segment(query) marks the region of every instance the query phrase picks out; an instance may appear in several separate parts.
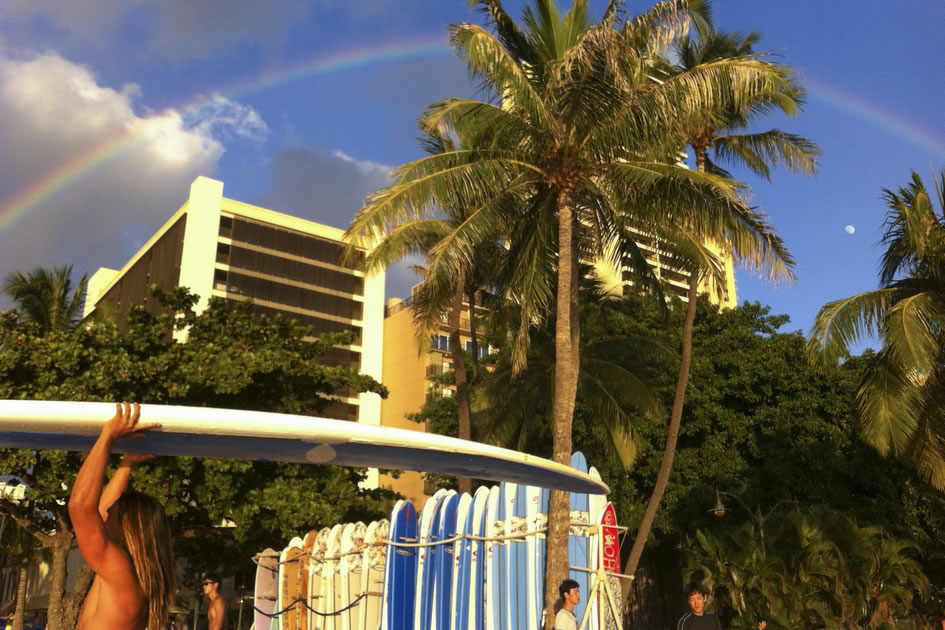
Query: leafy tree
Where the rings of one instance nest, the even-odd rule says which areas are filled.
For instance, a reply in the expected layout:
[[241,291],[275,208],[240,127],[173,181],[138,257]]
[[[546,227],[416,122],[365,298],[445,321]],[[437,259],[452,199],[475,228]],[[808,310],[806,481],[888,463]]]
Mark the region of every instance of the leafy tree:
[[826,627],[857,628],[893,628],[894,617],[904,617],[910,613],[915,596],[927,597],[929,583],[915,557],[917,551],[915,543],[893,537],[879,527],[861,527],[852,519],[836,511],[819,509],[808,511],[790,511],[765,520],[750,521],[735,529],[716,527],[709,531],[697,530],[695,543],[687,553],[687,579],[701,580],[723,597],[722,603],[731,617],[730,628],[755,628],[757,619],[766,619],[772,628],[810,629]]
[[[199,316],[192,308],[197,298],[181,288],[167,295],[152,287],[167,312],[155,317],[139,307],[131,307],[125,335],[108,322],[92,322],[70,331],[58,330],[46,333],[16,310],[0,313],[0,399],[111,401],[118,400],[248,409],[315,415],[331,400],[327,396],[344,388],[387,395],[382,385],[352,369],[324,366],[319,357],[335,344],[351,343],[352,334],[324,335],[312,344],[304,340],[311,330],[290,319],[253,316],[250,304],[233,304],[215,297]],[[191,568],[235,570],[256,550],[307,529],[349,518],[377,517],[390,507],[389,492],[359,490],[360,472],[334,467],[180,457],[158,459],[135,468],[132,484],[162,501],[178,538],[178,554],[184,556]],[[71,593],[65,598],[66,560],[73,538],[64,503],[81,461],[78,452],[0,449],[0,472],[15,475],[28,483],[29,506],[0,499],[0,510],[9,515],[42,546],[51,550],[50,629],[72,627],[91,575],[84,569]],[[188,327],[187,342],[172,342],[173,330]],[[231,528],[218,527],[225,518],[236,524]]]
[[42,331],[69,330],[76,326],[81,316],[88,277],[84,275],[74,289],[72,283],[72,265],[50,267],[39,267],[26,274],[18,271],[11,272],[4,281],[2,292],[13,300],[15,306],[31,321],[37,324]]
[[873,358],[857,393],[861,435],[882,454],[902,457],[913,462],[922,476],[938,489],[945,489],[945,357],[945,214],[945,169],[941,169],[935,188],[936,208],[931,194],[918,174],[913,172],[911,182],[895,191],[883,188],[883,197],[887,205],[886,229],[881,242],[886,246],[880,269],[880,288],[826,304],[819,312],[810,332],[810,354],[818,364],[832,364],[849,353],[850,344],[865,335],[876,334],[882,339],[882,348]]
[[[524,10],[521,29],[507,14],[498,0],[481,0],[493,31],[467,22],[450,28],[453,47],[501,106],[473,99],[449,99],[431,106],[421,123],[427,128],[449,129],[470,140],[469,148],[423,158],[395,169],[392,185],[376,194],[355,218],[348,232],[368,238],[384,231],[386,225],[428,216],[461,201],[473,208],[466,221],[431,252],[431,261],[459,270],[470,261],[477,245],[499,232],[507,236],[510,262],[504,271],[504,293],[524,308],[513,356],[517,368],[524,367],[530,323],[546,315],[555,294],[555,338],[553,459],[566,464],[572,451],[571,425],[578,383],[580,326],[577,299],[578,258],[610,255],[619,262],[629,255],[652,286],[645,258],[630,236],[630,228],[655,229],[672,221],[700,237],[735,242],[735,255],[751,263],[777,264],[784,259],[779,241],[768,237],[765,219],[742,203],[737,182],[676,166],[678,117],[686,112],[716,107],[716,86],[739,86],[738,94],[770,91],[785,78],[757,60],[724,62],[654,84],[649,75],[658,52],[688,24],[690,1],[661,2],[638,18],[627,19],[616,0],[608,4],[599,23],[591,23],[586,0],[575,0],[567,13],[560,14],[553,0],[537,0]],[[547,585],[555,585],[567,572],[567,495],[553,490],[550,503]],[[550,609],[557,594],[549,586],[545,605]]]
[[[916,556],[932,584],[945,584],[945,548],[940,541],[945,533],[945,497],[920,482],[912,469],[895,461],[885,461],[860,439],[854,428],[856,387],[872,357],[870,353],[820,371],[806,364],[806,339],[798,332],[780,332],[788,317],[770,315],[767,308],[747,303],[736,309],[719,310],[700,299],[694,324],[692,378],[681,425],[677,454],[663,506],[654,522],[653,552],[644,555],[642,565],[652,573],[657,561],[661,573],[679,559],[679,548],[687,548],[697,529],[716,531],[720,520],[713,512],[719,491],[734,493],[747,505],[768,509],[784,500],[796,500],[800,506],[825,506],[854,518],[860,526],[880,526],[893,537],[907,540],[919,547]],[[660,465],[666,424],[640,415],[636,424],[643,446],[638,463],[627,476],[609,465],[576,416],[576,443],[610,482],[619,520],[634,532]],[[624,299],[625,316],[609,319],[608,335],[652,334],[664,325],[654,307],[630,295]],[[679,596],[671,572],[652,600],[646,600],[644,614],[675,607]],[[672,361],[652,364],[664,400],[672,400],[675,365]],[[683,314],[673,308],[670,328],[663,328],[671,346]],[[721,520],[726,529],[736,531],[743,523],[730,515]]]

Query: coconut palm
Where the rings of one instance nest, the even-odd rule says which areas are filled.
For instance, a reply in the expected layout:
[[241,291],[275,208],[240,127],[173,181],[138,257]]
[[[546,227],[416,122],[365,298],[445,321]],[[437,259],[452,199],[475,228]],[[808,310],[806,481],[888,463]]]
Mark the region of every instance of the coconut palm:
[[814,361],[830,364],[849,354],[849,346],[864,336],[877,334],[883,345],[867,369],[857,394],[860,433],[882,454],[906,458],[914,462],[920,474],[938,488],[945,488],[945,375],[945,204],[945,169],[941,169],[936,183],[934,199],[917,173],[912,173],[911,182],[895,191],[883,189],[883,197],[888,208],[882,244],[886,247],[880,267],[880,288],[826,304],[820,310],[809,334],[809,351]]
[[[619,337],[610,334],[612,318],[619,317],[625,302],[608,293],[606,287],[591,274],[589,266],[582,266],[579,294],[583,322],[593,321],[598,339],[581,338],[577,397],[595,423],[587,428],[599,439],[607,456],[619,459],[627,470],[631,467],[640,449],[639,437],[636,433],[634,414],[660,417],[664,410],[645,367],[656,361],[670,359],[675,355],[660,339],[643,335]],[[554,334],[555,322],[549,319],[532,328],[527,370],[516,374],[506,352],[501,352],[494,369],[483,377],[473,399],[474,417],[484,439],[523,451],[530,444],[546,442],[549,435],[548,419],[552,417],[552,388],[555,359]],[[504,324],[503,311],[492,317]],[[509,316],[517,318],[517,310],[512,307]]]
[[[787,79],[770,92],[756,94],[754,98],[730,107],[719,116],[714,112],[697,113],[687,121],[683,130],[686,145],[693,149],[697,170],[727,174],[719,165],[721,161],[747,167],[757,174],[770,180],[771,167],[781,164],[796,172],[811,174],[816,170],[816,157],[821,154],[819,147],[813,142],[803,137],[776,129],[760,132],[744,133],[758,117],[769,114],[776,110],[792,117],[799,113],[804,103],[804,91],[794,78],[790,68],[767,61],[782,68]],[[702,32],[698,38],[686,37],[680,38],[675,47],[676,64],[668,64],[665,72],[672,74],[686,72],[724,60],[762,58],[753,52],[753,46],[760,40],[760,33],[754,31],[745,36],[738,33],[723,33],[710,28]],[[710,159],[708,153],[713,148],[715,152],[716,161]]]
[[[809,174],[816,169],[815,157],[821,153],[816,144],[804,138],[775,129],[760,133],[735,133],[750,126],[756,117],[778,109],[790,116],[796,115],[805,95],[788,67],[767,61],[767,71],[779,75],[783,80],[772,84],[772,90],[739,93],[737,85],[728,86],[712,108],[687,111],[680,121],[685,144],[694,149],[697,172],[729,175],[708,159],[707,151],[714,146],[718,156],[730,162],[740,163],[770,180],[770,167],[782,163],[793,170]],[[715,280],[706,282],[707,287],[721,287],[726,283],[719,275],[719,261],[709,252],[699,251],[702,236],[683,231],[669,237],[662,233],[669,251],[676,251],[680,269],[689,275],[686,316],[683,331],[681,361],[666,443],[659,473],[628,558],[626,569],[630,575],[635,571],[670,477],[681,420],[691,360],[693,324],[696,310],[696,297],[700,283],[709,271]],[[679,39],[676,48],[679,64],[663,67],[664,77],[685,76],[721,63],[758,60],[762,57],[752,53],[752,46],[760,37],[755,31],[746,37],[735,34],[725,34],[705,27],[696,41],[688,36]],[[727,250],[730,243],[716,241]]]
[[72,265],[50,267],[39,267],[25,275],[18,271],[11,272],[4,281],[2,292],[12,299],[16,307],[25,314],[28,320],[38,324],[43,331],[71,330],[78,324],[82,311],[87,283],[87,276],[83,275],[74,289],[72,283]]
[[[471,440],[471,417],[468,388],[469,381],[464,353],[460,338],[461,318],[465,300],[469,300],[468,309],[470,332],[473,339],[472,367],[478,364],[475,324],[476,293],[486,282],[485,273],[489,268],[484,262],[490,257],[493,262],[503,254],[497,235],[490,239],[484,239],[470,265],[458,269],[427,261],[427,265],[417,268],[425,277],[413,295],[411,305],[418,342],[421,348],[429,344],[430,335],[437,332],[442,321],[446,320],[449,331],[449,344],[455,377],[455,394],[458,416],[458,437]],[[438,215],[406,221],[391,227],[364,258],[361,268],[368,272],[385,268],[394,262],[415,254],[427,255],[442,240],[446,238],[467,219],[470,205],[457,198],[454,204],[442,207]],[[454,139],[445,130],[427,128],[420,145],[432,156],[455,152],[462,139]],[[471,479],[459,478],[459,491],[471,492]],[[352,239],[352,243],[367,245],[363,240]],[[359,250],[352,244],[347,251],[352,253]]]
[[[350,226],[348,236],[365,242],[382,237],[392,225],[427,217],[460,201],[472,208],[466,220],[431,250],[427,263],[449,269],[455,277],[472,262],[477,244],[505,232],[509,246],[505,296],[517,300],[523,312],[513,355],[518,370],[524,366],[530,325],[548,314],[554,299],[555,337],[553,459],[566,464],[571,456],[571,422],[578,379],[580,330],[577,297],[577,264],[580,256],[609,254],[614,262],[632,261],[641,269],[646,261],[632,239],[631,227],[654,231],[670,222],[701,238],[731,243],[735,256],[752,266],[777,273],[787,269],[789,256],[762,216],[744,204],[741,185],[726,178],[677,166],[679,119],[689,113],[718,107],[719,95],[733,93],[725,102],[740,105],[754,95],[774,91],[786,78],[781,69],[756,59],[724,61],[654,83],[650,78],[654,60],[676,35],[686,30],[695,0],[674,0],[659,3],[638,18],[627,19],[616,0],[609,2],[599,23],[589,20],[586,0],[575,0],[567,13],[560,14],[553,0],[535,0],[523,13],[522,28],[509,17],[498,0],[480,0],[493,30],[465,22],[451,27],[450,43],[499,104],[473,99],[447,99],[428,108],[422,124],[428,128],[451,129],[469,141],[469,148],[418,159],[393,170],[393,184],[371,197]],[[549,506],[547,585],[557,584],[567,573],[568,494],[554,491]],[[545,595],[549,610],[557,595],[551,587]]]

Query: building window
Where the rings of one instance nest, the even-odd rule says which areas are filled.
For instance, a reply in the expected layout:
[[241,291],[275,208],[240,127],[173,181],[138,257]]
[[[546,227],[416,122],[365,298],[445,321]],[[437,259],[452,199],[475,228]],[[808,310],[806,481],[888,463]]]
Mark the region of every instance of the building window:
[[216,290],[225,291],[227,290],[227,271],[222,269],[216,269],[214,273],[214,287]]
[[221,216],[220,221],[219,235],[227,238],[231,237],[233,228],[233,218],[228,216]]
[[449,340],[448,336],[444,335],[431,335],[431,345],[433,349],[437,349],[445,351],[449,351]]
[[[477,344],[477,352],[479,359],[484,358],[490,355],[490,350],[489,345],[481,342]],[[466,352],[472,353],[472,341],[468,339],[465,343],[465,348]]]

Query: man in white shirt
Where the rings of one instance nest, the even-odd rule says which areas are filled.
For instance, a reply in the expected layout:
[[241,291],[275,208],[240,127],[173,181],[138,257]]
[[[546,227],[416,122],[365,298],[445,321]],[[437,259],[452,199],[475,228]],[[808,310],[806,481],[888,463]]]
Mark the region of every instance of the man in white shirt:
[[554,630],[578,630],[578,623],[573,609],[580,603],[580,590],[577,582],[570,579],[565,579],[559,587],[559,594],[562,599],[562,606],[555,618],[554,625]]

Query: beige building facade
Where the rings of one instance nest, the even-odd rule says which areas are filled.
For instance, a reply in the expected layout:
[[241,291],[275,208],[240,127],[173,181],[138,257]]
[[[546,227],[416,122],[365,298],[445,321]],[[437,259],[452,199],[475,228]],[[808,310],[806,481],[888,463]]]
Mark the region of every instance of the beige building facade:
[[[140,304],[155,314],[161,309],[147,289],[153,283],[166,290],[183,285],[199,296],[198,310],[205,308],[211,295],[235,301],[252,300],[254,311],[267,315],[284,314],[312,327],[314,335],[351,330],[356,335],[353,345],[333,348],[325,358],[333,365],[351,366],[381,382],[384,308],[384,272],[367,275],[356,269],[357,261],[343,262],[342,230],[223,197],[223,182],[199,176],[193,183],[187,200],[120,270],[101,268],[89,279],[86,315],[104,303],[120,317],[133,304]],[[335,400],[324,413],[327,417],[380,425],[380,398],[375,394],[356,394]]]

